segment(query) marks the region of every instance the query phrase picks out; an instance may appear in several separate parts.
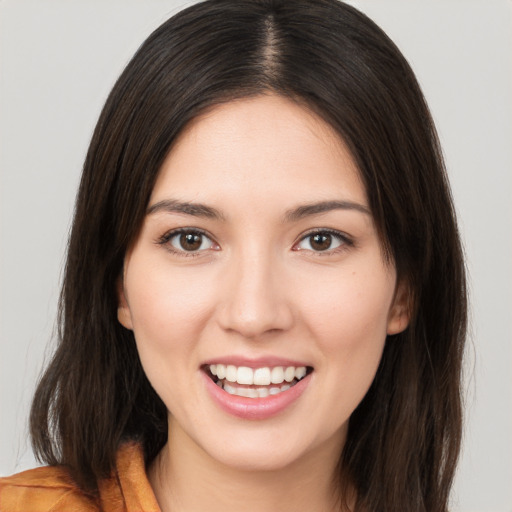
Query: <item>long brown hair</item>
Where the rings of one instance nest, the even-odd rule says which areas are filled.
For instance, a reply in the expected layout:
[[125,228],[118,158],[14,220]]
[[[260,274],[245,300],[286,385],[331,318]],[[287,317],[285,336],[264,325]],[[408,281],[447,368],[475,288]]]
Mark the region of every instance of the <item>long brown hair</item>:
[[116,83],[102,111],[87,154],[77,200],[60,303],[59,345],[36,391],[31,414],[31,431],[34,448],[42,462],[67,465],[80,486],[94,494],[99,479],[111,474],[118,446],[126,439],[139,440],[149,463],[167,440],[167,410],[143,373],[132,334],[117,322],[116,284],[122,269],[124,255],[140,229],[157,174],[176,137],[188,123],[207,108],[220,103],[272,91],[309,107],[335,128],[351,151],[365,184],[373,217],[387,257],[396,265],[398,278],[409,284],[412,318],[407,330],[387,340],[380,366],[371,388],[350,419],[348,438],[339,460],[339,489],[351,484],[357,492],[356,511],[445,511],[461,441],[461,368],[466,322],[466,291],[463,259],[449,187],[434,124],[413,72],[395,45],[374,23],[356,9],[335,0],[211,0],[185,9],[159,27],[142,45]]

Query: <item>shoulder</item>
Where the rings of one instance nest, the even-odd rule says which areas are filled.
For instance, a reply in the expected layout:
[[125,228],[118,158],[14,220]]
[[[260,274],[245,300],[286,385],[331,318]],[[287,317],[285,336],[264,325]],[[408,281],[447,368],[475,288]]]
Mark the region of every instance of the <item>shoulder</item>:
[[94,512],[98,511],[98,507],[92,499],[83,493],[73,481],[66,470],[61,467],[42,467],[22,472],[9,477],[0,478],[0,512]]
[[112,476],[98,481],[99,499],[95,500],[80,489],[63,466],[51,466],[33,469],[8,477],[0,478],[0,512],[100,512],[159,512],[159,507],[146,474],[143,448],[136,442],[126,442],[120,448],[116,457],[116,466]]

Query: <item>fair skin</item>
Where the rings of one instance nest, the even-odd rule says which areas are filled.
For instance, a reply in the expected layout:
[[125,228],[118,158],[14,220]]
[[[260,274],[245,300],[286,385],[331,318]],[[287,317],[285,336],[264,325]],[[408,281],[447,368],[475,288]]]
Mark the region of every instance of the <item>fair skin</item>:
[[[119,321],[134,332],[144,371],[169,410],[169,441],[150,468],[149,477],[162,511],[242,510],[246,511],[331,510],[336,506],[333,477],[346,436],[349,417],[365,395],[377,370],[387,334],[397,333],[407,326],[403,290],[397,286],[395,268],[384,259],[357,167],[341,139],[323,120],[297,104],[276,95],[265,95],[219,105],[190,124],[173,147],[159,173],[140,234],[126,256],[118,310]],[[238,372],[235,382],[224,379],[220,366],[250,368],[249,375],[268,375],[277,367],[292,368],[290,390],[278,375],[279,384],[244,383]],[[249,389],[258,396],[241,397]],[[231,385],[231,393],[218,386]]]

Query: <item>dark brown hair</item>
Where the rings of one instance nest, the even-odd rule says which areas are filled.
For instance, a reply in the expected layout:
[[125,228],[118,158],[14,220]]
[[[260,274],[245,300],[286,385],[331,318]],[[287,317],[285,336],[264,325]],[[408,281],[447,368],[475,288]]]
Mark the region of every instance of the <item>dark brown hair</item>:
[[453,207],[437,135],[427,106],[409,64],[382,30],[357,10],[335,0],[213,0],[191,6],[164,23],[145,41],[115,84],[98,121],[84,165],[70,240],[59,314],[59,346],[37,389],[31,413],[31,432],[35,451],[46,463],[67,465],[79,485],[94,494],[98,479],[110,475],[116,451],[123,440],[138,439],[149,463],[167,440],[167,410],[144,376],[132,333],[118,324],[116,283],[121,273],[124,255],[140,229],[156,176],[175,139],[191,119],[215,104],[268,92],[278,93],[315,111],[341,135],[358,164],[385,253],[396,266],[398,278],[409,285],[412,316],[408,330],[388,338],[378,372],[369,391],[351,417],[347,442],[340,457],[339,489],[351,483],[357,493],[356,511],[445,511],[461,441],[461,365],[466,323],[466,296],[464,267]]

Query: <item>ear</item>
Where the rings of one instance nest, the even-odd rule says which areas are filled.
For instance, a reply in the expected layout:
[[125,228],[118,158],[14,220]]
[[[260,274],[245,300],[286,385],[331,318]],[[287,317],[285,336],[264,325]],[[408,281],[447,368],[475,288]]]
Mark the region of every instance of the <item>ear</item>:
[[133,327],[131,313],[129,306],[127,302],[125,293],[123,279],[120,277],[116,283],[118,303],[117,315],[119,323],[128,329],[133,330]]
[[409,325],[411,313],[411,296],[409,286],[403,281],[397,284],[393,301],[388,315],[387,332],[388,335],[392,335],[397,334],[405,330]]

